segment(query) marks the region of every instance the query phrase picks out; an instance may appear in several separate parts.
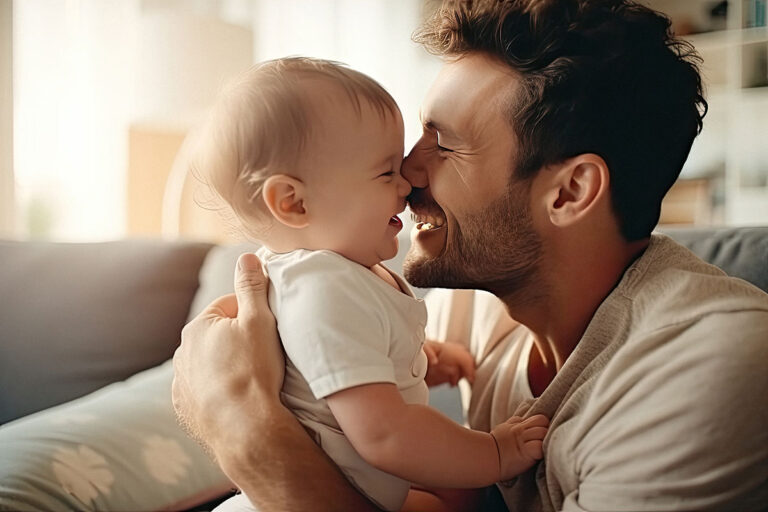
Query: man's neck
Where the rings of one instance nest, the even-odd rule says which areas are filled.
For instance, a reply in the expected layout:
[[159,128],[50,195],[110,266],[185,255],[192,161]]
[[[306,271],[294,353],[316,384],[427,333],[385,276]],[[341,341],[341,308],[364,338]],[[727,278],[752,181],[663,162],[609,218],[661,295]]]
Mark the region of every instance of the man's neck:
[[568,265],[547,265],[545,261],[539,275],[547,281],[539,284],[538,290],[547,290],[534,302],[520,300],[520,293],[512,297],[502,297],[511,316],[524,325],[533,333],[535,343],[529,363],[529,379],[534,395],[540,394],[560,370],[581,339],[598,308],[619,282],[627,269],[647,248],[649,239],[626,244],[620,249],[583,251],[571,254],[571,259],[558,258],[557,262],[568,261]]

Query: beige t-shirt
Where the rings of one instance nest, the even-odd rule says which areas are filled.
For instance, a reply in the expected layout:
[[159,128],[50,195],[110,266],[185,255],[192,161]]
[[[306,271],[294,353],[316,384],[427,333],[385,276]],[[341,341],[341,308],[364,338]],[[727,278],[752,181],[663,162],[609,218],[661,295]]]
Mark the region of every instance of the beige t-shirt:
[[[441,338],[468,343],[477,360],[478,374],[468,405],[469,426],[485,430],[514,414],[529,415],[543,413],[552,419],[544,445],[545,459],[532,470],[499,487],[510,510],[536,511],[765,510],[768,506],[768,296],[754,286],[724,274],[667,237],[654,234],[647,250],[625,273],[621,281],[600,306],[576,348],[549,387],[535,400],[525,390],[531,334],[508,318],[500,302],[484,293],[458,299],[443,292],[427,298],[430,320],[428,335],[441,334]],[[448,313],[452,308],[472,319],[464,324]]]
[[262,247],[256,254],[265,264],[270,280],[269,301],[286,354],[286,371],[281,396],[283,402],[314,435],[316,441],[340,468],[354,485],[385,510],[399,510],[411,486],[408,482],[370,466],[354,450],[327,405],[325,397],[354,386],[382,382],[395,384],[406,403],[427,404],[428,392],[424,379],[428,364],[423,349],[426,309],[423,300],[416,298],[402,278],[390,272],[405,293],[395,289],[368,269],[333,252],[298,250],[279,255]]

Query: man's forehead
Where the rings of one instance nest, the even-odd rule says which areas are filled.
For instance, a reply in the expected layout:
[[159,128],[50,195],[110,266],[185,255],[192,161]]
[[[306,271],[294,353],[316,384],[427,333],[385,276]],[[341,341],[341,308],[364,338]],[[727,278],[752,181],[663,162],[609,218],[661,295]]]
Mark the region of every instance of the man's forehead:
[[446,62],[426,96],[420,112],[421,121],[426,127],[438,129],[448,135],[452,132],[465,132],[473,127],[478,120],[487,119],[497,116],[503,116],[503,106],[515,92],[518,82],[516,74],[502,63],[492,58],[479,54],[471,54],[458,59]]

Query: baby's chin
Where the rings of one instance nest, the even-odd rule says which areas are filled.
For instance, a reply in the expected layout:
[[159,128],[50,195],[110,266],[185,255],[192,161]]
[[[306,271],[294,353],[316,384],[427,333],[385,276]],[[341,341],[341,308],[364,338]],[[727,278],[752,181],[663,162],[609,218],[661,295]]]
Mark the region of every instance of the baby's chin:
[[327,249],[336,253],[353,262],[368,268],[371,268],[387,260],[394,258],[397,253],[397,248],[393,251],[376,251],[372,253],[363,254],[358,252],[354,252],[334,249]]

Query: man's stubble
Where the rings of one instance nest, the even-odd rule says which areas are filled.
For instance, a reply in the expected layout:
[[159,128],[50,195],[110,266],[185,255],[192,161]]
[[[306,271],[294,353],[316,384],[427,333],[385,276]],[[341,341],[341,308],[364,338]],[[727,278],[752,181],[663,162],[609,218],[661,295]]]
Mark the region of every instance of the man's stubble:
[[404,278],[415,287],[431,287],[477,289],[486,290],[503,299],[530,302],[544,290],[537,290],[534,285],[541,284],[539,269],[542,252],[541,238],[534,229],[529,205],[530,195],[530,182],[513,179],[504,195],[490,203],[480,211],[464,218],[461,228],[454,222],[445,247],[439,256],[429,259],[422,257],[412,248],[406,256],[404,264]]

